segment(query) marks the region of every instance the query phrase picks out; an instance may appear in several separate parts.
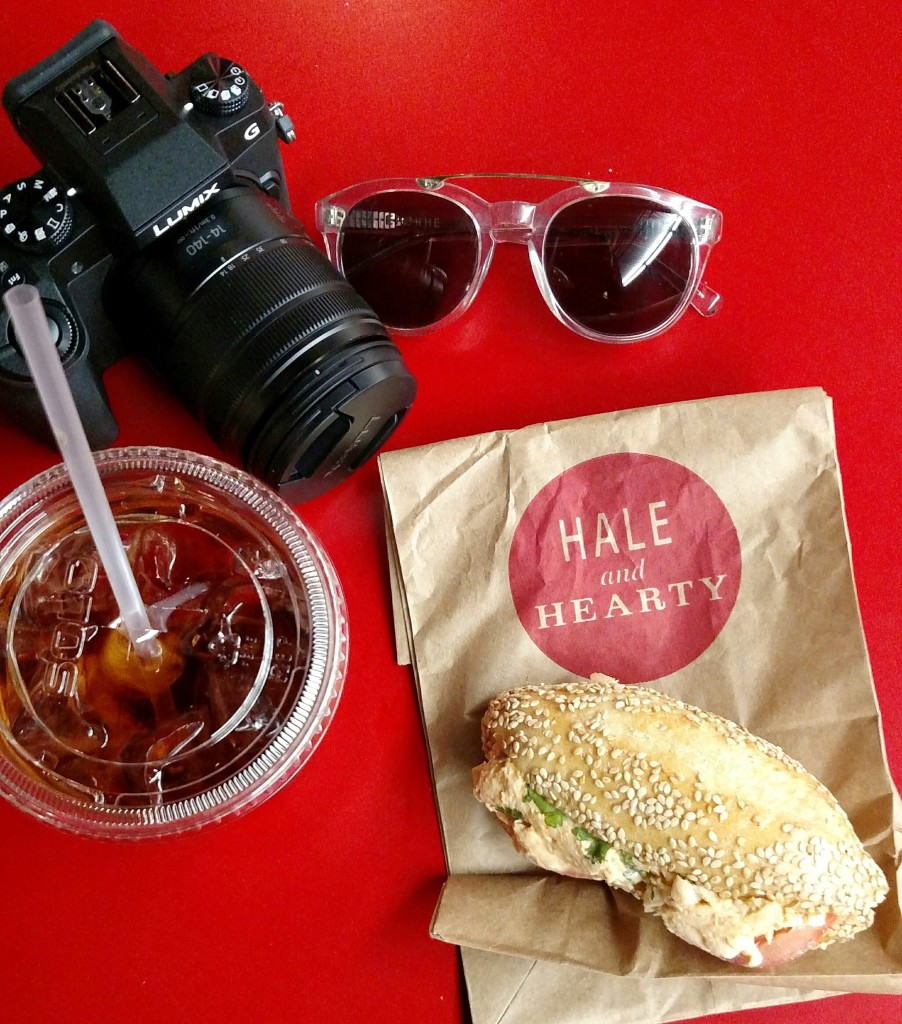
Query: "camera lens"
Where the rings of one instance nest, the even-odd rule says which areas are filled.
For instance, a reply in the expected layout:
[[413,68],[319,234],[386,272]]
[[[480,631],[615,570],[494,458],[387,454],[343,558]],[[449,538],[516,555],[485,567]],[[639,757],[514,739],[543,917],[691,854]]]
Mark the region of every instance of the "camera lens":
[[413,401],[417,386],[377,316],[309,239],[298,221],[280,204],[254,186],[238,186],[220,194],[184,224],[176,223],[148,249],[124,263],[110,279],[105,300],[128,338],[138,332],[139,343],[222,448],[293,502],[301,502],[324,492],[360,466],[394,431]]

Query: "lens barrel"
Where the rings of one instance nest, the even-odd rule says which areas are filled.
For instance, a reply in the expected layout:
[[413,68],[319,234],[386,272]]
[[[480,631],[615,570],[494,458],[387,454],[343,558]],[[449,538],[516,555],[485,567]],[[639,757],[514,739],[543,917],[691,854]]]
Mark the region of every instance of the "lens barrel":
[[[224,193],[185,226],[177,225],[111,276],[107,301],[128,326],[126,333],[140,327],[140,348],[159,366],[175,390],[223,449],[293,503],[309,500],[345,478],[380,447],[400,422],[413,400],[417,386],[378,317],[308,238],[299,222],[280,204],[254,187],[239,186]],[[129,324],[140,308],[141,324]]]

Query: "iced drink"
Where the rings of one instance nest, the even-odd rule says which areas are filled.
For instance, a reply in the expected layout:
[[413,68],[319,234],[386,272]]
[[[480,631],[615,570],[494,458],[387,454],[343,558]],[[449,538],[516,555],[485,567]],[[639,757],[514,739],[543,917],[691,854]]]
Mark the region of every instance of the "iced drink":
[[295,773],[313,750],[333,712],[345,673],[346,641],[342,598],[330,564],[312,534],[274,493],[242,472],[193,454],[161,449],[120,449],[96,457],[121,536],[159,642],[155,656],[140,658],[123,631],[110,587],[64,470],[52,470],[19,489],[0,508],[0,623],[4,641],[0,691],[0,791],[19,806],[45,820],[89,834],[138,836],[168,834],[216,821],[260,801]]

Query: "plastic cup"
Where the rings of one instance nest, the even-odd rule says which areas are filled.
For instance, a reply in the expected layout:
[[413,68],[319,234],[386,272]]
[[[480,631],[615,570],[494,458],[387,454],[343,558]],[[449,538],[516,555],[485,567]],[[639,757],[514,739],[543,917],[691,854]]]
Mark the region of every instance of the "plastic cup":
[[156,659],[139,658],[122,627],[115,601],[68,474],[62,465],[33,478],[0,503],[0,624],[3,660],[0,669],[0,794],[37,819],[83,835],[116,838],[167,836],[204,827],[245,811],[272,795],[301,769],[321,739],[335,711],[346,672],[347,632],[344,602],[334,570],[316,538],[281,497],[248,474],[207,457],[173,448],[120,448],[97,453],[94,457],[154,629],[160,629],[161,652]]

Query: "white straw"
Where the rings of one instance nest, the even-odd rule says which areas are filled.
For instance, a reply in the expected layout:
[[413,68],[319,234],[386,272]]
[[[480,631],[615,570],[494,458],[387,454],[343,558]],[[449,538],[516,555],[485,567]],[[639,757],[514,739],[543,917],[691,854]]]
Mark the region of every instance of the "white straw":
[[15,285],[4,294],[4,302],[12,320],[18,342],[26,360],[81,506],[120,611],[122,624],[135,649],[144,657],[159,654],[159,647],[120,536],[95,463],[58,353],[52,338],[38,290],[33,285]]

